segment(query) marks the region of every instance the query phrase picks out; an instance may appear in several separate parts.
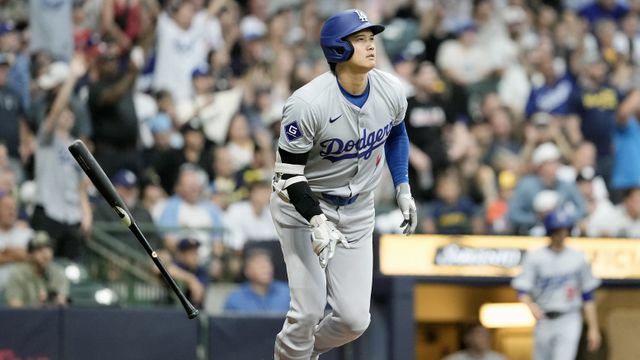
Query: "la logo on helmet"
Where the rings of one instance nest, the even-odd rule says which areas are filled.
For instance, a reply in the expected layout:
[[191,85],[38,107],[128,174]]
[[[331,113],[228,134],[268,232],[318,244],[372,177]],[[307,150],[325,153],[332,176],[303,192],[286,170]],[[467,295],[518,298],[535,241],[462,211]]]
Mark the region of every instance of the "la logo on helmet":
[[359,10],[355,9],[354,11],[358,16],[360,21],[361,20],[363,22],[368,22],[368,20],[367,15],[363,12]]

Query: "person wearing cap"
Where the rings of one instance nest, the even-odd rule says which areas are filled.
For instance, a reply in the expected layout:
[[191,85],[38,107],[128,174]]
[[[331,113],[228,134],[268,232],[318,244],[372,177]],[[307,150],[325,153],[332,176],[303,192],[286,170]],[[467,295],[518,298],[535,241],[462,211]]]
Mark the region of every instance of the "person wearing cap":
[[106,42],[100,45],[101,51],[97,59],[98,79],[89,85],[89,97],[88,102],[94,127],[92,139],[95,146],[95,158],[101,165],[107,176],[113,176],[118,169],[127,168],[138,173],[141,163],[140,155],[138,150],[139,130],[138,118],[134,103],[134,85],[142,64],[132,57],[122,57],[124,55],[115,43]]
[[60,89],[44,122],[38,129],[35,157],[36,206],[31,218],[31,224],[34,229],[47,231],[54,241],[54,248],[56,257],[64,257],[74,260],[80,258],[81,238],[90,236],[92,220],[92,213],[87,190],[90,182],[69,152],[68,147],[73,141],[71,133],[75,120],[74,115],[69,106],[69,98],[77,79],[84,75],[86,71],[86,65],[82,56],[75,56],[70,65],[70,73]]
[[224,305],[224,311],[228,313],[261,314],[277,313],[282,314],[286,313],[289,308],[290,295],[289,294],[289,289],[286,283],[273,278],[274,270],[271,255],[267,250],[257,248],[253,248],[246,255],[244,265],[244,274],[247,280],[237,289],[228,295]]
[[545,143],[538,146],[533,152],[532,163],[535,168],[534,172],[520,179],[509,203],[509,219],[517,234],[527,234],[536,222],[536,216],[533,208],[534,198],[542,190],[555,190],[559,196],[559,208],[570,212],[575,219],[582,219],[586,213],[586,206],[583,198],[575,184],[559,180],[557,174],[561,156],[558,147],[551,143]]
[[575,224],[575,218],[560,210],[553,210],[543,219],[548,245],[527,252],[523,262],[521,272],[512,279],[511,285],[518,293],[518,299],[529,308],[536,321],[534,333],[534,343],[533,360],[554,360],[575,359],[583,326],[583,312],[586,325],[587,351],[592,352],[600,348],[601,340],[595,297],[595,292],[602,282],[592,274],[591,267],[584,253],[565,244],[566,240]]
[[[201,243],[197,239],[190,237],[185,237],[178,241],[171,260],[167,255],[167,260],[170,260],[168,270],[173,277],[178,281],[180,285],[184,285],[185,291],[185,295],[197,308],[202,308],[206,293],[206,289],[210,281],[207,267],[201,264],[198,252]],[[162,251],[163,255],[166,252]]]
[[5,289],[5,299],[8,306],[13,308],[28,307],[63,306],[67,304],[69,289],[69,282],[61,268],[53,262],[53,252],[51,239],[46,232],[39,231],[34,233],[28,244],[28,258],[26,262],[17,265],[11,274]]
[[464,332],[462,338],[464,346],[464,349],[451,354],[441,360],[506,360],[506,356],[491,350],[491,334],[488,329],[483,326],[479,323],[475,323],[467,327]]

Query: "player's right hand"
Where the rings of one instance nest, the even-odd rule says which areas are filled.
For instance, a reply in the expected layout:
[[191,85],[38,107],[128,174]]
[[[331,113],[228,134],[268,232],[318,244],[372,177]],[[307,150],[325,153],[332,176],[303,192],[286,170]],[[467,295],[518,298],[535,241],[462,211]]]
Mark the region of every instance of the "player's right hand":
[[325,269],[329,261],[333,256],[335,252],[335,248],[338,242],[345,248],[351,248],[345,236],[336,228],[334,224],[329,221],[324,214],[320,214],[311,218],[310,222],[312,226],[312,230],[311,237],[313,250],[319,257],[320,266]]

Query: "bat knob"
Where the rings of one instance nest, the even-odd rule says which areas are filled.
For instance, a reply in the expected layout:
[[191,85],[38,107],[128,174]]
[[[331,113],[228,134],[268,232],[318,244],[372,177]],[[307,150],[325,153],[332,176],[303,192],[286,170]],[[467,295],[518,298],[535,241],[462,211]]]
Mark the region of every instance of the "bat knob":
[[197,317],[199,314],[199,310],[195,308],[191,308],[188,313],[188,317],[189,319],[193,319]]

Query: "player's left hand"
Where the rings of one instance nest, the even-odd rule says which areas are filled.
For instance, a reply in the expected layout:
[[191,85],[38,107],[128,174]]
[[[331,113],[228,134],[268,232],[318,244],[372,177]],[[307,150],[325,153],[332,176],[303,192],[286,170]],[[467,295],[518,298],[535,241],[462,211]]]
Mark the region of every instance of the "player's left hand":
[[587,338],[587,347],[589,352],[593,352],[598,350],[600,348],[601,342],[601,336],[598,328],[590,328],[588,329]]
[[396,200],[399,207],[403,215],[404,220],[400,226],[404,228],[403,232],[406,236],[414,233],[417,225],[417,211],[416,207],[415,202],[411,194],[410,188],[408,183],[403,183],[398,185],[396,189]]

